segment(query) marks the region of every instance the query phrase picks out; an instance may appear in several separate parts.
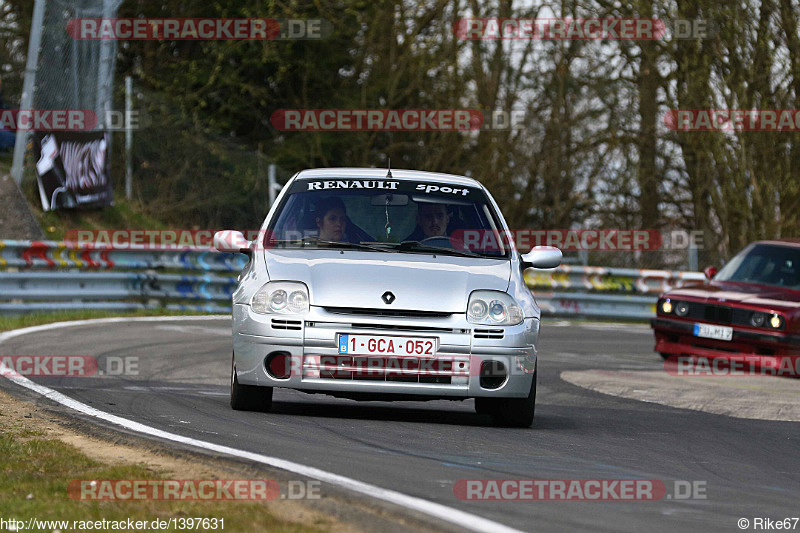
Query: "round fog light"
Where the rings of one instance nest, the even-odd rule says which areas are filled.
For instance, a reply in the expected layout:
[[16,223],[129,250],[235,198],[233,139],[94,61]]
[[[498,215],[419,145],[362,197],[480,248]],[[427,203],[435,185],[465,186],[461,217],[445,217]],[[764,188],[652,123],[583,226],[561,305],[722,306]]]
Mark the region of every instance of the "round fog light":
[[479,381],[481,388],[488,389],[496,389],[503,385],[508,375],[508,371],[504,363],[500,361],[491,360],[489,361],[482,361],[479,374]]
[[266,372],[272,377],[276,379],[289,379],[291,372],[291,358],[290,354],[284,353],[272,353],[264,361]]

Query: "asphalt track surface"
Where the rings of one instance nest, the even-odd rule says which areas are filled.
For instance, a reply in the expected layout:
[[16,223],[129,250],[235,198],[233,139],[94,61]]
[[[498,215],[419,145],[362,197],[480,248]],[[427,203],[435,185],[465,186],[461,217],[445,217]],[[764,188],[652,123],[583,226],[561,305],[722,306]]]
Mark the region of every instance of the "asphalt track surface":
[[[740,419],[608,396],[568,384],[559,378],[561,371],[589,369],[628,370],[663,370],[661,359],[652,352],[652,332],[642,325],[567,324],[552,320],[542,325],[536,416],[532,429],[493,428],[488,418],[474,413],[474,402],[362,402],[277,389],[271,413],[236,412],[229,409],[228,386],[231,344],[229,320],[176,321],[166,318],[160,321],[93,324],[46,330],[11,338],[0,344],[0,354],[85,354],[97,357],[102,369],[106,357],[137,357],[138,376],[75,378],[36,377],[32,380],[102,411],[180,435],[308,465],[457,509],[524,531],[739,531],[737,519],[761,517],[775,519],[800,516],[800,423]],[[634,501],[461,501],[453,493],[454,482],[467,479],[661,479],[672,493],[675,480],[705,482],[705,499]],[[435,529],[454,530],[454,525],[432,519],[426,522]],[[21,388],[3,379],[0,388],[20,394]]]

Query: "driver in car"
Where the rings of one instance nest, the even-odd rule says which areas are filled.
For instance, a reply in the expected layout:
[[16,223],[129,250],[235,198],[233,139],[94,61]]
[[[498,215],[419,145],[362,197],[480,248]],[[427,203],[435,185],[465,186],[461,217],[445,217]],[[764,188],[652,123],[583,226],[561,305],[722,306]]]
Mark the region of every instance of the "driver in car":
[[451,215],[448,211],[446,204],[432,203],[421,203],[418,205],[417,222],[417,226],[412,234],[408,236],[405,240],[414,241],[420,241],[434,237],[448,237],[447,230]]

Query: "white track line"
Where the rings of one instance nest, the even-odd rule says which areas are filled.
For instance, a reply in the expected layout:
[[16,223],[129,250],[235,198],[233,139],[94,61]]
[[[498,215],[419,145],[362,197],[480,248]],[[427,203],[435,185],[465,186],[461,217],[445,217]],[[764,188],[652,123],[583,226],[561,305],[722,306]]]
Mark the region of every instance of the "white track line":
[[[294,462],[203,441],[171,433],[98,410],[54,390],[31,381],[23,376],[5,375],[9,380],[71,409],[139,433],[275,467],[306,477],[315,479],[416,511],[420,512],[473,531],[485,532],[520,533],[519,531],[499,523],[456,509],[326,471]],[[201,316],[105,318],[55,323],[31,327],[0,333],[0,343],[21,335],[66,327],[135,321],[211,320],[232,319],[226,315]]]

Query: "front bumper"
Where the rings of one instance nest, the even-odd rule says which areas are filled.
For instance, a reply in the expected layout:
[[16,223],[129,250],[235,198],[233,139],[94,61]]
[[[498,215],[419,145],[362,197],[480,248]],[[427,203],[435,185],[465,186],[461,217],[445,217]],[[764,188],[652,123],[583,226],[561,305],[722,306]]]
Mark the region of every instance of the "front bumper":
[[[386,317],[334,313],[319,307],[312,307],[308,314],[298,317],[254,314],[248,305],[235,304],[233,308],[233,333],[234,361],[239,384],[289,388],[313,392],[336,394],[436,397],[456,399],[475,397],[526,397],[530,391],[536,360],[539,321],[535,318],[526,319],[519,325],[506,327],[480,326],[468,323],[464,314],[433,318]],[[438,337],[439,349],[434,361],[417,365],[408,358],[400,358],[382,369],[371,366],[369,372],[354,371],[354,363],[339,356],[337,338],[339,333],[426,337]],[[507,369],[507,378],[493,389],[481,385],[480,368],[487,361],[501,361]],[[265,366],[265,359],[276,352],[290,356],[290,375],[282,380],[271,376]]]
[[737,355],[779,356],[800,354],[800,336],[787,334],[781,331],[771,332],[762,332],[734,326],[732,339],[728,341],[698,337],[694,335],[694,324],[699,321],[660,317],[651,319],[651,326],[655,331],[655,352],[672,355],[694,355],[714,357],[729,357]]

